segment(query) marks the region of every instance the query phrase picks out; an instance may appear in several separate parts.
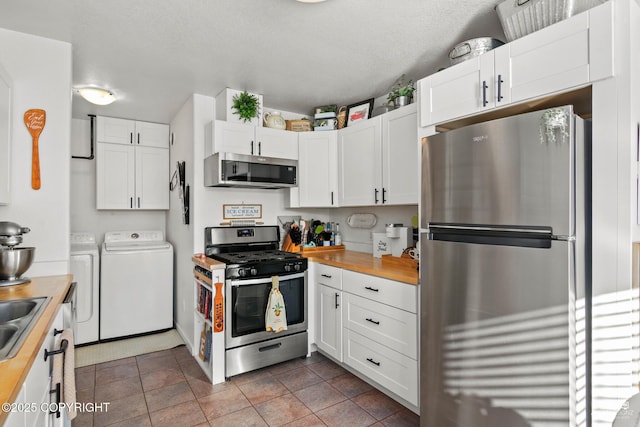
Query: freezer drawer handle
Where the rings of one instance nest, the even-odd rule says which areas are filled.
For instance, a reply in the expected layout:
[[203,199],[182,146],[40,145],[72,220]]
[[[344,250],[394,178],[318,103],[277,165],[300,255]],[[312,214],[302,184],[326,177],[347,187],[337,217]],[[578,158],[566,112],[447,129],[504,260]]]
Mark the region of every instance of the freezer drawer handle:
[[332,278],[332,276],[330,275],[325,274],[321,274],[322,277],[328,278]]
[[366,322],[367,321],[376,325],[380,325],[380,321],[376,321],[370,318],[366,318]]
[[276,349],[282,346],[282,342],[278,343],[262,347],[261,347],[257,350],[260,352],[272,350]]
[[368,290],[376,292],[379,292],[379,289],[373,288],[369,286],[365,286],[365,289]]
[[371,358],[367,358],[366,360],[371,363],[377,366],[380,366],[380,362],[377,362]]

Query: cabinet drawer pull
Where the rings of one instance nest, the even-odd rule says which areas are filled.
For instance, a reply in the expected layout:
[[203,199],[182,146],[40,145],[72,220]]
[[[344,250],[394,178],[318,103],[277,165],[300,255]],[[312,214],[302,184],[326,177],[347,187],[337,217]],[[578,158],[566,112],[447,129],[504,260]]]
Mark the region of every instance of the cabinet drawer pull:
[[366,318],[365,320],[376,325],[378,325],[381,323],[378,321],[376,321],[370,318]]
[[332,276],[330,275],[325,274],[321,274],[322,277],[328,278],[332,278]]
[[504,98],[502,95],[502,83],[504,83],[504,82],[501,75],[499,73],[497,80],[497,101],[500,102]]
[[339,308],[338,297],[339,299],[339,294],[337,293],[335,293],[335,307],[336,309]]
[[380,366],[380,362],[378,362],[371,358],[367,358],[366,360],[371,363],[377,366]]
[[369,286],[365,286],[364,289],[376,292],[379,292],[379,289],[373,288]]

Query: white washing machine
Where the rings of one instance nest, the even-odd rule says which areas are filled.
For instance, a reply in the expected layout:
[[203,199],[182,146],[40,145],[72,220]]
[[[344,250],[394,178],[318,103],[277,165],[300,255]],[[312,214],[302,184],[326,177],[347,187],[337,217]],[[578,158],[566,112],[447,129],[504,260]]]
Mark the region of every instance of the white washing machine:
[[164,239],[163,231],[120,231],[106,233],[101,249],[100,326],[100,339],[102,340],[163,330],[173,328],[173,246]]
[[74,340],[76,344],[88,343],[98,341],[99,337],[99,273],[100,263],[99,252],[94,233],[70,233],[70,271],[73,276],[73,281],[77,283],[76,288],[75,307],[76,325],[74,329]]

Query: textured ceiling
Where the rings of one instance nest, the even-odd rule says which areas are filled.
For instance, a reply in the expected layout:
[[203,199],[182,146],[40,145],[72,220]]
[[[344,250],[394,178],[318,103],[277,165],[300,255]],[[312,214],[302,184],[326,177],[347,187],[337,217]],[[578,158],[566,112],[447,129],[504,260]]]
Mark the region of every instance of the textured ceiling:
[[349,103],[386,94],[395,80],[403,73],[416,80],[448,65],[448,52],[455,44],[470,38],[490,36],[505,40],[494,6],[501,0],[331,0],[316,4],[305,4],[289,0],[13,0],[0,4],[0,27],[69,42],[73,45],[73,86],[96,84],[113,90],[120,99],[108,107],[92,106],[77,95],[73,95],[73,118],[85,118],[87,113],[168,123],[192,93],[214,96],[226,87],[264,94],[265,106],[308,114],[316,105]]

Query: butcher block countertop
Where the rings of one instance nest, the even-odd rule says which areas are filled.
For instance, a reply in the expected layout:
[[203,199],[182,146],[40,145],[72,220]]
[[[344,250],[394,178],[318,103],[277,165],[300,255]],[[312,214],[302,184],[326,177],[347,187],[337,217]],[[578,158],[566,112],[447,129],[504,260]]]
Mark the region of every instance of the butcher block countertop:
[[302,255],[312,262],[316,262],[337,267],[362,273],[416,285],[419,285],[419,274],[416,261],[411,259],[400,258],[387,255],[380,258],[375,258],[372,254],[341,249],[329,249],[325,250],[302,251]]
[[[51,297],[16,355],[12,358],[0,362],[0,403],[10,403],[14,402],[27,376],[36,357],[42,357],[39,351],[71,284],[72,279],[71,275],[36,277],[32,278],[30,283],[5,287],[0,287],[0,301],[5,300],[36,297]],[[7,415],[5,411],[0,411],[0,426],[4,421]]]

